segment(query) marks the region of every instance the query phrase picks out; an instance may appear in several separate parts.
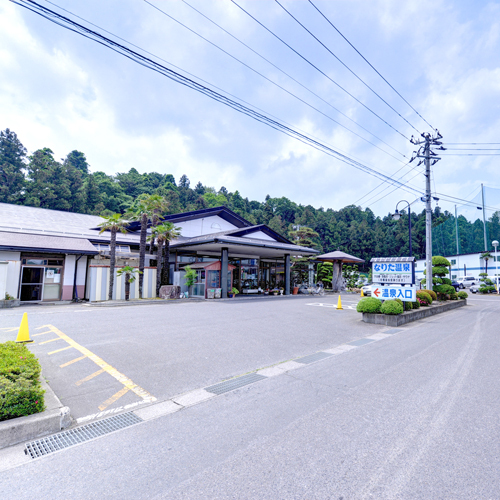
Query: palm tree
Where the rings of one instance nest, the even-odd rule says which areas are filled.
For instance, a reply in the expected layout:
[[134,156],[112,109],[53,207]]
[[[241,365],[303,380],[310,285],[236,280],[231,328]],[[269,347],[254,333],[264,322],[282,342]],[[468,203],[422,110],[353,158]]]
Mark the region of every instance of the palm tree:
[[153,242],[156,238],[157,244],[157,266],[156,289],[156,295],[158,296],[160,291],[162,270],[162,254],[163,246],[166,241],[168,245],[169,242],[180,234],[180,228],[175,226],[170,222],[166,222],[152,228],[152,233],[149,240]]
[[129,220],[140,221],[141,225],[140,238],[139,261],[139,298],[142,299],[143,295],[143,289],[145,260],[147,232],[148,223],[152,216],[152,212],[149,207],[148,200],[149,196],[145,194],[141,194],[135,201],[129,208],[129,209],[125,215]]
[[[168,203],[165,198],[156,194],[151,195],[141,194],[129,208],[125,216],[131,220],[140,221],[141,225],[139,257],[139,298],[143,298],[143,288],[146,247],[148,223],[151,221],[153,227],[156,226],[159,220],[159,214],[164,213],[168,207]],[[151,254],[153,253],[154,239],[150,243]]]
[[[161,215],[168,211],[168,202],[165,197],[157,194],[153,194],[148,196],[145,200],[148,210],[151,215],[151,227],[153,228],[158,225],[160,221]],[[150,238],[150,253],[153,253],[154,242],[154,238]]]
[[127,232],[125,228],[128,224],[128,222],[122,218],[122,214],[112,214],[114,215],[103,217],[105,221],[97,226],[101,228],[99,235],[108,229],[111,233],[110,242],[110,266],[109,287],[108,300],[112,300],[114,283],[114,275],[116,252],[116,235],[118,231],[125,233]]
[[170,255],[170,242],[178,237],[181,233],[181,228],[177,226],[170,222],[164,222],[162,226],[169,229],[165,229],[164,234],[165,237],[163,250],[162,255],[162,266],[161,281],[161,285],[169,285],[169,273],[170,267],[169,263]]
[[493,257],[489,251],[485,251],[487,252],[482,253],[480,257],[485,261],[485,272],[487,275],[488,265],[488,260]]

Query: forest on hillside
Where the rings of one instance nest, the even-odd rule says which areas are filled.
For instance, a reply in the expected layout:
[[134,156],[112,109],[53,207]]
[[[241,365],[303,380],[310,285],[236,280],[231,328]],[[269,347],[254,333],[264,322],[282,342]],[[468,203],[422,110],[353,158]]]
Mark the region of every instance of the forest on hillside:
[[[254,224],[265,224],[286,237],[296,239],[298,226],[302,227],[301,242],[313,246],[324,253],[339,249],[362,258],[367,262],[374,256],[405,256],[409,254],[408,235],[408,215],[405,211],[399,221],[394,221],[389,213],[383,217],[376,216],[370,209],[352,205],[336,210],[298,204],[285,197],[273,197],[268,194],[263,201],[250,200],[238,191],[230,192],[224,186],[217,188],[199,183],[194,184],[183,174],[177,182],[172,174],[162,174],[157,172],[141,173],[134,167],[125,173],[107,174],[101,171],[92,172],[84,153],[74,150],[58,162],[50,148],[40,149],[29,155],[14,131],[0,131],[0,202],[97,215],[109,215],[113,213],[124,213],[140,194],[158,194],[165,197],[169,204],[168,214],[179,213],[224,205]],[[454,255],[456,251],[456,227],[458,221],[459,253],[484,252],[483,220],[470,221],[460,215],[457,222],[453,214],[436,207],[433,214],[433,254]],[[417,259],[425,257],[425,210],[420,213],[411,213],[413,254]],[[500,212],[496,211],[487,222],[488,242],[500,239]]]

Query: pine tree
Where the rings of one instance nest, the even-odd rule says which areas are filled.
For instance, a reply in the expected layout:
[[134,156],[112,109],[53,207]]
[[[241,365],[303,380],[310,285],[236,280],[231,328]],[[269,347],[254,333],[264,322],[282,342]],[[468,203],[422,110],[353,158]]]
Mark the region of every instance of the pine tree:
[[7,203],[21,203],[25,181],[23,171],[25,167],[26,149],[19,140],[16,134],[7,128],[5,131],[0,131],[0,202]]

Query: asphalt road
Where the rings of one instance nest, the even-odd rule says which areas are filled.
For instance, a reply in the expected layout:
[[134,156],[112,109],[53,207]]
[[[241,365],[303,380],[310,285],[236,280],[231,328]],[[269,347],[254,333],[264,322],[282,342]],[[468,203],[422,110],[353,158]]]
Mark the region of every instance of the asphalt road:
[[70,408],[74,419],[97,414],[107,401],[106,411],[141,401],[140,397],[130,391],[109,404],[109,400],[124,386],[90,359],[74,348],[45,325],[49,325],[98,357],[156,399],[161,400],[260,368],[309,354],[369,335],[380,330],[378,326],[364,324],[354,309],[359,297],[355,295],[344,295],[343,310],[337,310],[337,296],[276,298],[197,302],[170,302],[164,305],[110,307],[66,306],[36,306],[0,311],[0,342],[15,339],[17,332],[1,329],[19,326],[23,312],[28,311],[31,338],[35,341],[29,348],[40,359],[45,377],[63,403]]
[[[399,331],[373,342],[303,367],[224,394],[197,405],[25,463],[0,472],[0,499],[130,498],[203,499],[468,499],[499,499],[500,445],[497,432],[500,426],[499,327],[500,300],[490,297],[473,297],[468,307],[410,324]],[[333,312],[322,306],[304,306],[305,312],[294,302],[298,316],[308,322],[309,331],[317,332],[324,323],[331,324]],[[346,311],[344,328],[356,325],[355,312]],[[317,350],[315,342],[326,348],[319,337],[305,343],[305,351]],[[294,353],[300,351],[300,339],[291,335]],[[269,342],[264,333],[251,343]],[[17,459],[11,449],[12,464]],[[389,331],[379,326],[377,332]],[[254,354],[259,361],[264,354]]]

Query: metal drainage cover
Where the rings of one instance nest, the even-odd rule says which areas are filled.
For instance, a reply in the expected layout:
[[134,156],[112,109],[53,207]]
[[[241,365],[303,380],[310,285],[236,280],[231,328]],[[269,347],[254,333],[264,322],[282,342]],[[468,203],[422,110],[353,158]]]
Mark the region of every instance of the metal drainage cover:
[[392,334],[390,335],[400,332],[404,330],[401,329],[392,329],[382,332],[385,334]]
[[231,391],[244,386],[258,381],[267,378],[267,377],[255,373],[251,373],[240,377],[216,384],[205,388],[206,391],[213,393],[217,395],[227,392]]
[[87,441],[126,427],[142,422],[143,419],[130,412],[117,415],[72,429],[67,430],[51,436],[27,443],[25,449],[25,453],[33,458],[37,458],[62,449]]
[[318,353],[313,354],[294,360],[297,362],[305,364],[311,363],[315,361],[321,360],[329,357],[333,355],[331,354],[322,352],[318,352]]
[[361,346],[369,343],[374,342],[374,339],[359,339],[355,341],[353,341],[348,343],[348,345],[355,346]]

